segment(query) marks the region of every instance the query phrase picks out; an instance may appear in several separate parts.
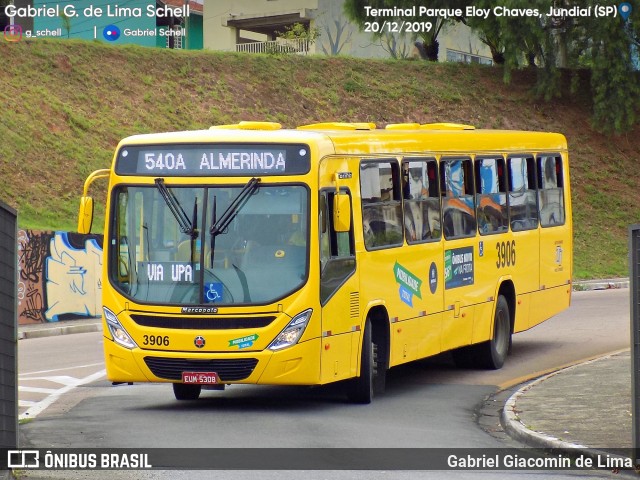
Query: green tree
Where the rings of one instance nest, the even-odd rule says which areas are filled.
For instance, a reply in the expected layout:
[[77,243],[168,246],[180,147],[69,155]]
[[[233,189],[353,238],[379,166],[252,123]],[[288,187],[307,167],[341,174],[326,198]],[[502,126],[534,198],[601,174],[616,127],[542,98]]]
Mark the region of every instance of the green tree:
[[[319,38],[320,32],[317,28],[310,26],[306,26],[301,23],[296,23],[285,28],[285,32],[277,32],[278,38],[294,41],[300,45],[306,54],[309,50],[310,46]],[[298,45],[291,47],[295,49],[299,46]]]
[[[615,15],[603,16],[601,9],[596,16],[596,8],[605,6],[595,0],[570,1],[566,0],[502,0],[498,3],[493,0],[476,0],[472,6],[491,10],[487,17],[466,17],[466,4],[460,1],[422,0],[346,0],[344,5],[345,13],[362,28],[366,22],[376,22],[380,25],[390,17],[367,15],[366,6],[378,9],[401,9],[393,20],[430,21],[434,27],[420,36],[424,45],[423,56],[430,60],[438,60],[438,35],[447,24],[462,22],[468,25],[489,48],[495,64],[503,65],[505,82],[510,82],[512,70],[523,67],[536,67],[537,79],[535,93],[547,100],[573,93],[563,86],[563,69],[587,68],[590,73],[590,85],[593,101],[593,124],[597,130],[605,132],[620,132],[633,128],[640,110],[640,0],[626,0],[631,6],[631,14],[626,21],[617,10]],[[461,9],[464,15],[454,18],[441,16],[434,18],[404,16],[408,8],[422,6],[432,9]],[[566,15],[556,9],[583,8],[580,15]],[[499,15],[493,9],[498,6],[515,13]],[[527,9],[538,10],[538,16],[517,13]]]
[[604,17],[595,15],[596,2],[589,0],[581,2],[578,6],[583,9],[582,15],[574,16],[557,14],[547,15],[552,8],[569,8],[576,5],[565,1],[539,0],[532,3],[521,0],[505,0],[502,5],[509,8],[538,8],[540,16],[497,17],[485,24],[471,21],[470,25],[478,32],[500,32],[501,47],[504,52],[504,78],[508,83],[512,69],[525,65],[537,65],[536,94],[547,99],[573,93],[562,86],[562,69],[587,68],[590,72],[590,85],[593,102],[593,125],[597,130],[608,133],[625,131],[633,127],[640,109],[640,79],[637,70],[637,49],[634,62],[634,43],[637,43],[640,12],[640,0],[629,1],[636,16],[635,24],[632,17],[625,21],[620,15]]

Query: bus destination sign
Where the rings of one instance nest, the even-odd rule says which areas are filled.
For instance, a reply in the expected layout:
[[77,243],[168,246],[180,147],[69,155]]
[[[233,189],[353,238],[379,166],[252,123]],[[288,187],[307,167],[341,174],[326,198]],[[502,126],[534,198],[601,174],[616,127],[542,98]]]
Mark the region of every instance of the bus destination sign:
[[310,166],[310,154],[308,145],[272,144],[227,144],[205,145],[192,145],[125,146],[117,154],[115,170],[118,175],[216,176],[283,175],[295,175],[308,173]]

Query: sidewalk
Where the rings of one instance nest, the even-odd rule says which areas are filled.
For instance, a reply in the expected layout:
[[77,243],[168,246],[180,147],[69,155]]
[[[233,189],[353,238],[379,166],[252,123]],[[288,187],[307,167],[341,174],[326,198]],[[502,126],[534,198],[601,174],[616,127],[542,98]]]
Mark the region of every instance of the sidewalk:
[[513,437],[531,446],[569,450],[578,448],[586,451],[612,449],[632,449],[631,361],[630,352],[626,351],[570,367],[537,379],[521,388],[507,400],[503,410],[503,427]]
[[37,338],[70,334],[81,333],[85,333],[101,331],[101,317],[78,319],[54,322],[43,323],[22,325],[18,325],[18,340]]
[[[632,422],[632,388],[631,351],[625,351],[566,368],[537,379],[521,387],[506,401],[502,413],[502,425],[509,435],[528,445],[570,451],[580,450],[587,455],[596,456],[603,450],[631,449],[633,445]],[[629,278],[574,282],[574,289],[579,291],[619,288],[629,288]]]

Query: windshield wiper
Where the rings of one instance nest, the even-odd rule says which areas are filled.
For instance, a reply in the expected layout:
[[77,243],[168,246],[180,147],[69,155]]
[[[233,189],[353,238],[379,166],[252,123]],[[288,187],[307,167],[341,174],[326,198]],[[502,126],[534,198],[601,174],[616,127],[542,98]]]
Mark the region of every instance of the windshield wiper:
[[251,195],[257,190],[260,179],[255,177],[250,179],[218,219],[214,222],[210,228],[210,234],[214,237],[224,232],[229,225],[248,200]]
[[[212,269],[214,264],[215,246],[216,236],[212,232],[210,242],[210,266]],[[211,219],[212,228],[217,222],[217,206],[216,197],[214,194],[213,198],[212,213],[212,221]]]
[[194,221],[190,220],[186,213],[173,192],[166,187],[163,178],[156,178],[155,181],[156,186],[166,204],[176,220],[182,232],[190,236],[192,240],[196,239],[199,235],[195,226],[197,222],[197,197],[194,206]]

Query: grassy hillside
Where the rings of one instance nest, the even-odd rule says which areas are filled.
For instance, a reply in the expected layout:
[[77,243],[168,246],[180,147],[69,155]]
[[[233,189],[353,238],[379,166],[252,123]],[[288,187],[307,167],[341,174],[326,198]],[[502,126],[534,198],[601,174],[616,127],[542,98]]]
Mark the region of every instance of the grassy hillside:
[[575,235],[576,278],[626,275],[626,240],[628,224],[640,222],[640,128],[626,135],[608,138],[591,129],[587,86],[573,100],[558,100],[548,103],[536,100],[529,94],[535,73],[529,70],[516,73],[510,86],[504,85],[499,68],[453,64],[429,64],[417,61],[373,61],[325,57],[279,57],[201,52],[184,52],[71,41],[41,41],[0,42],[0,99],[3,110],[0,120],[0,199],[18,209],[21,228],[75,229],[78,200],[85,177],[94,169],[108,167],[117,140],[132,133],[205,128],[213,124],[252,120],[280,121],[286,128],[317,121],[372,121],[379,125],[407,121],[425,122],[444,121],[469,123],[481,128],[526,129],[561,132],[567,136],[571,153]]

